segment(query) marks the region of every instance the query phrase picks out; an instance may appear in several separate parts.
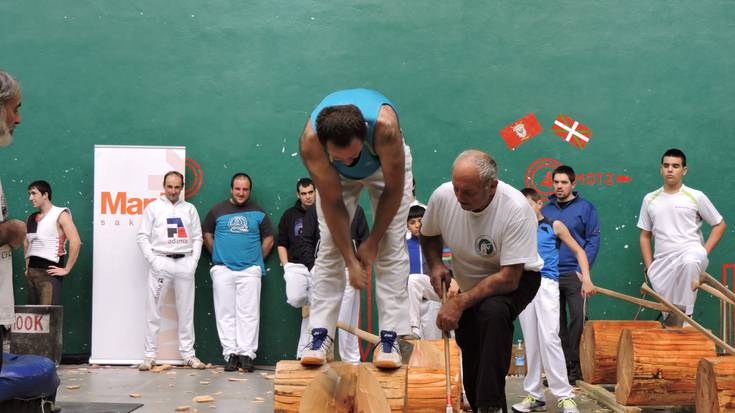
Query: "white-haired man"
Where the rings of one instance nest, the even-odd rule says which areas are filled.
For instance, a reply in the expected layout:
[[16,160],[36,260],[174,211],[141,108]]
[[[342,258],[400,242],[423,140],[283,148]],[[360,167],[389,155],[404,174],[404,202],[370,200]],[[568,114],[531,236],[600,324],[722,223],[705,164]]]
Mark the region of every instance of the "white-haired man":
[[[452,169],[452,181],[445,183],[435,190],[430,199],[421,226],[421,246],[429,264],[432,284],[437,294],[441,296],[442,280],[447,285],[455,278],[462,293],[448,300],[441,308],[437,317],[437,326],[446,331],[456,329],[456,340],[462,351],[465,388],[473,412],[506,412],[505,378],[510,362],[513,334],[513,322],[535,296],[540,284],[540,273],[544,263],[537,251],[537,225],[534,212],[522,194],[511,186],[497,179],[497,165],[490,155],[478,150],[468,150],[457,156]],[[442,263],[442,249],[445,244],[453,251],[452,272]]]
[[[14,318],[14,303],[12,279],[12,249],[21,246],[25,238],[25,223],[18,220],[8,220],[7,203],[0,180],[0,343],[5,329],[10,327]],[[18,81],[10,74],[0,69],[0,146],[8,146],[12,141],[14,129],[22,121],[19,110],[21,105],[21,91]]]

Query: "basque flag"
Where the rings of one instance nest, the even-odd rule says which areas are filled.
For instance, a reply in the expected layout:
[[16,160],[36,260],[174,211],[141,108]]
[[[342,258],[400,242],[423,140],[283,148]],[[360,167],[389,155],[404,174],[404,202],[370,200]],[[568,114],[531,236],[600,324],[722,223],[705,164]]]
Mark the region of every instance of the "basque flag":
[[552,131],[567,142],[581,149],[585,147],[589,141],[592,135],[591,130],[586,125],[582,124],[568,116],[561,114],[556,118],[552,127]]
[[508,147],[512,150],[529,139],[541,132],[542,128],[534,113],[531,113],[514,122],[499,131],[501,135]]

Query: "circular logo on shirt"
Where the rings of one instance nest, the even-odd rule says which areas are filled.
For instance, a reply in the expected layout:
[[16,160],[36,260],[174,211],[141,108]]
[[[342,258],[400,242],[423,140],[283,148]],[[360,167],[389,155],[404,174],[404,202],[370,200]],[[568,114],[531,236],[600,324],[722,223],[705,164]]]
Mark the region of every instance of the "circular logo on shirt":
[[481,256],[489,256],[494,254],[496,250],[496,247],[493,241],[489,236],[485,235],[481,235],[475,240],[474,245],[476,253]]
[[243,233],[248,232],[248,224],[247,219],[243,217],[238,215],[231,218],[228,223],[228,226],[231,232],[239,233]]

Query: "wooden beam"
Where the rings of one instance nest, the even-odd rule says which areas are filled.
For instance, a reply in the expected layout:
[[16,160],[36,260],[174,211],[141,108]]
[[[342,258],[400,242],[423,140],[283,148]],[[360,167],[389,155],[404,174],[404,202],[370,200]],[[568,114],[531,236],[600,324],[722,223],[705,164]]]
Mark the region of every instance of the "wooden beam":
[[629,302],[644,307],[658,311],[664,312],[668,312],[667,308],[663,305],[658,303],[643,299],[634,297],[614,291],[600,287],[595,287],[595,289],[598,293]]
[[595,385],[579,380],[575,384],[589,394],[591,398],[609,408],[616,413],[641,413],[642,409],[632,406],[624,406],[618,403],[617,402],[614,395],[599,385]]

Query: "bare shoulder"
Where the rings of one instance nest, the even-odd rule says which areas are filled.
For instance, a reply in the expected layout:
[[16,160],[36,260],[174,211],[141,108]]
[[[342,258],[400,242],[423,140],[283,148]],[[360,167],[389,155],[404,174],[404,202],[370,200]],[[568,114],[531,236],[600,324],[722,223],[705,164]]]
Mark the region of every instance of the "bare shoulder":
[[324,149],[319,141],[316,132],[313,128],[310,119],[307,123],[301,136],[299,145],[302,159],[306,161],[316,159],[318,158],[321,153],[322,157],[324,153]]
[[[376,123],[374,133],[374,145],[379,154],[384,151],[394,152],[394,149],[402,148],[403,141],[398,119],[396,113],[392,107],[388,105],[383,105],[380,110]],[[399,155],[402,157],[402,153]]]
[[560,220],[554,220],[552,224],[555,233],[558,234],[566,232],[568,232],[568,229],[564,223]]

